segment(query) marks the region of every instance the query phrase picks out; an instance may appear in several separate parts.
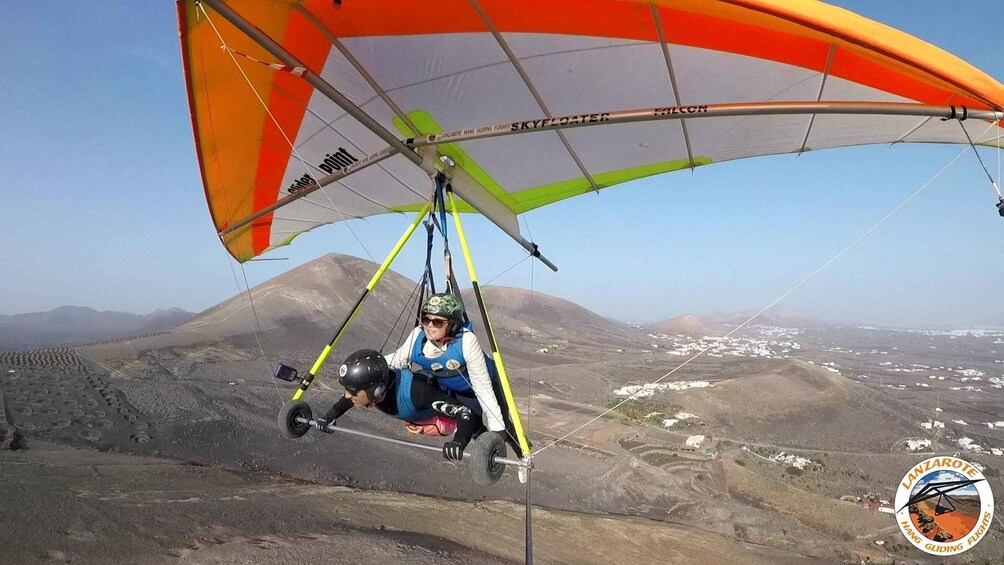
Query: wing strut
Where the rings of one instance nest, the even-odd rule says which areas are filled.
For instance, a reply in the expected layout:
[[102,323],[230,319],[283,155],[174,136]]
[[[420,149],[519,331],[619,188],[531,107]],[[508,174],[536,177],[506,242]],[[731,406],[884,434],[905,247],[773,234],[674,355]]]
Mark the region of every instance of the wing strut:
[[300,399],[308,388],[315,377],[320,371],[333,349],[336,347],[342,336],[360,310],[363,302],[376,286],[386,271],[427,213],[431,207],[428,202],[417,215],[390,253],[378,269],[328,344],[324,349],[307,375],[303,378],[299,387],[293,398],[294,401]]

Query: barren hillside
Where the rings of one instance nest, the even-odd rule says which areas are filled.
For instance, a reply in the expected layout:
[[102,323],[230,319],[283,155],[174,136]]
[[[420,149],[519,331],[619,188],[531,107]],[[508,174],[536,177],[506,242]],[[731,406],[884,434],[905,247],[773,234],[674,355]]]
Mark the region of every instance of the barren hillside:
[[721,336],[727,333],[726,329],[713,322],[708,322],[692,314],[687,314],[653,324],[646,326],[655,332],[673,335],[681,334],[693,337],[712,336]]

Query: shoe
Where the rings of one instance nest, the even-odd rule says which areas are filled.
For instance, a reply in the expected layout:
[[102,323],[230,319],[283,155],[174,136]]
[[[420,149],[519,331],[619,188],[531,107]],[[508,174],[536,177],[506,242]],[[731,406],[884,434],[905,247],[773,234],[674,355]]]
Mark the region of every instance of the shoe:
[[329,422],[323,419],[316,419],[312,421],[312,426],[317,430],[326,433],[333,433],[329,426],[333,425],[333,422],[329,423]]

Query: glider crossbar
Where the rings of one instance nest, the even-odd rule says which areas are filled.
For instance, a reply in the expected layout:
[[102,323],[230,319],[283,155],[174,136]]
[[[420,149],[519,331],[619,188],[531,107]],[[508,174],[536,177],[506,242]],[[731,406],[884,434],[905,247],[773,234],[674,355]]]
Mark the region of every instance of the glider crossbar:
[[[840,114],[849,115],[894,115],[960,119],[959,109],[954,106],[934,106],[911,103],[833,102],[774,102],[730,104],[683,105],[582,114],[491,124],[405,139],[365,157],[338,171],[316,180],[314,184],[294,194],[287,195],[271,205],[219,231],[221,237],[245,227],[254,221],[294,201],[356,172],[400,153],[399,145],[412,149],[435,145],[444,142],[457,142],[559,129],[665,120],[736,116]],[[965,109],[965,118],[997,122],[1004,118],[1004,111]],[[418,156],[409,149],[406,154]],[[477,210],[475,203],[468,203]],[[529,249],[521,240],[521,245]]]
[[[337,426],[330,426],[326,429],[330,431],[350,434],[395,444],[442,453],[442,448],[430,445],[390,438],[357,430],[349,429]],[[529,467],[529,462],[498,456],[494,456],[493,462],[498,463],[502,463],[519,467]],[[312,425],[314,421],[301,417],[296,418],[297,423]],[[472,455],[465,451],[462,458],[468,458]]]
[[570,128],[665,120],[765,115],[840,114],[857,115],[922,116],[950,119],[977,119],[996,122],[1004,117],[1004,110],[973,110],[962,107],[963,113],[955,106],[937,106],[909,103],[849,102],[820,102],[779,102],[685,105],[571,115],[557,117],[498,123],[410,138],[404,142],[408,147],[417,148],[447,142],[457,142],[509,135]]

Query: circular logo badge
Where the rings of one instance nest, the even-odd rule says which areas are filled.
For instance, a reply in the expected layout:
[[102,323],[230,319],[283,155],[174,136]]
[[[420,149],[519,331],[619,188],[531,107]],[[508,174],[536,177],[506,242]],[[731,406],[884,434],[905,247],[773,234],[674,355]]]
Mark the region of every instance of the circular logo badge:
[[990,486],[983,474],[977,467],[959,458],[946,456],[931,458],[921,462],[908,471],[898,487],[895,500],[896,519],[903,534],[916,547],[932,555],[947,556],[961,553],[975,546],[988,533],[993,517],[993,497]]
[[341,365],[338,371],[339,378],[340,377],[344,377],[347,373],[348,368],[347,365],[343,364],[344,365]]
[[446,368],[449,370],[457,370],[460,366],[460,362],[454,359],[451,359],[446,362]]

